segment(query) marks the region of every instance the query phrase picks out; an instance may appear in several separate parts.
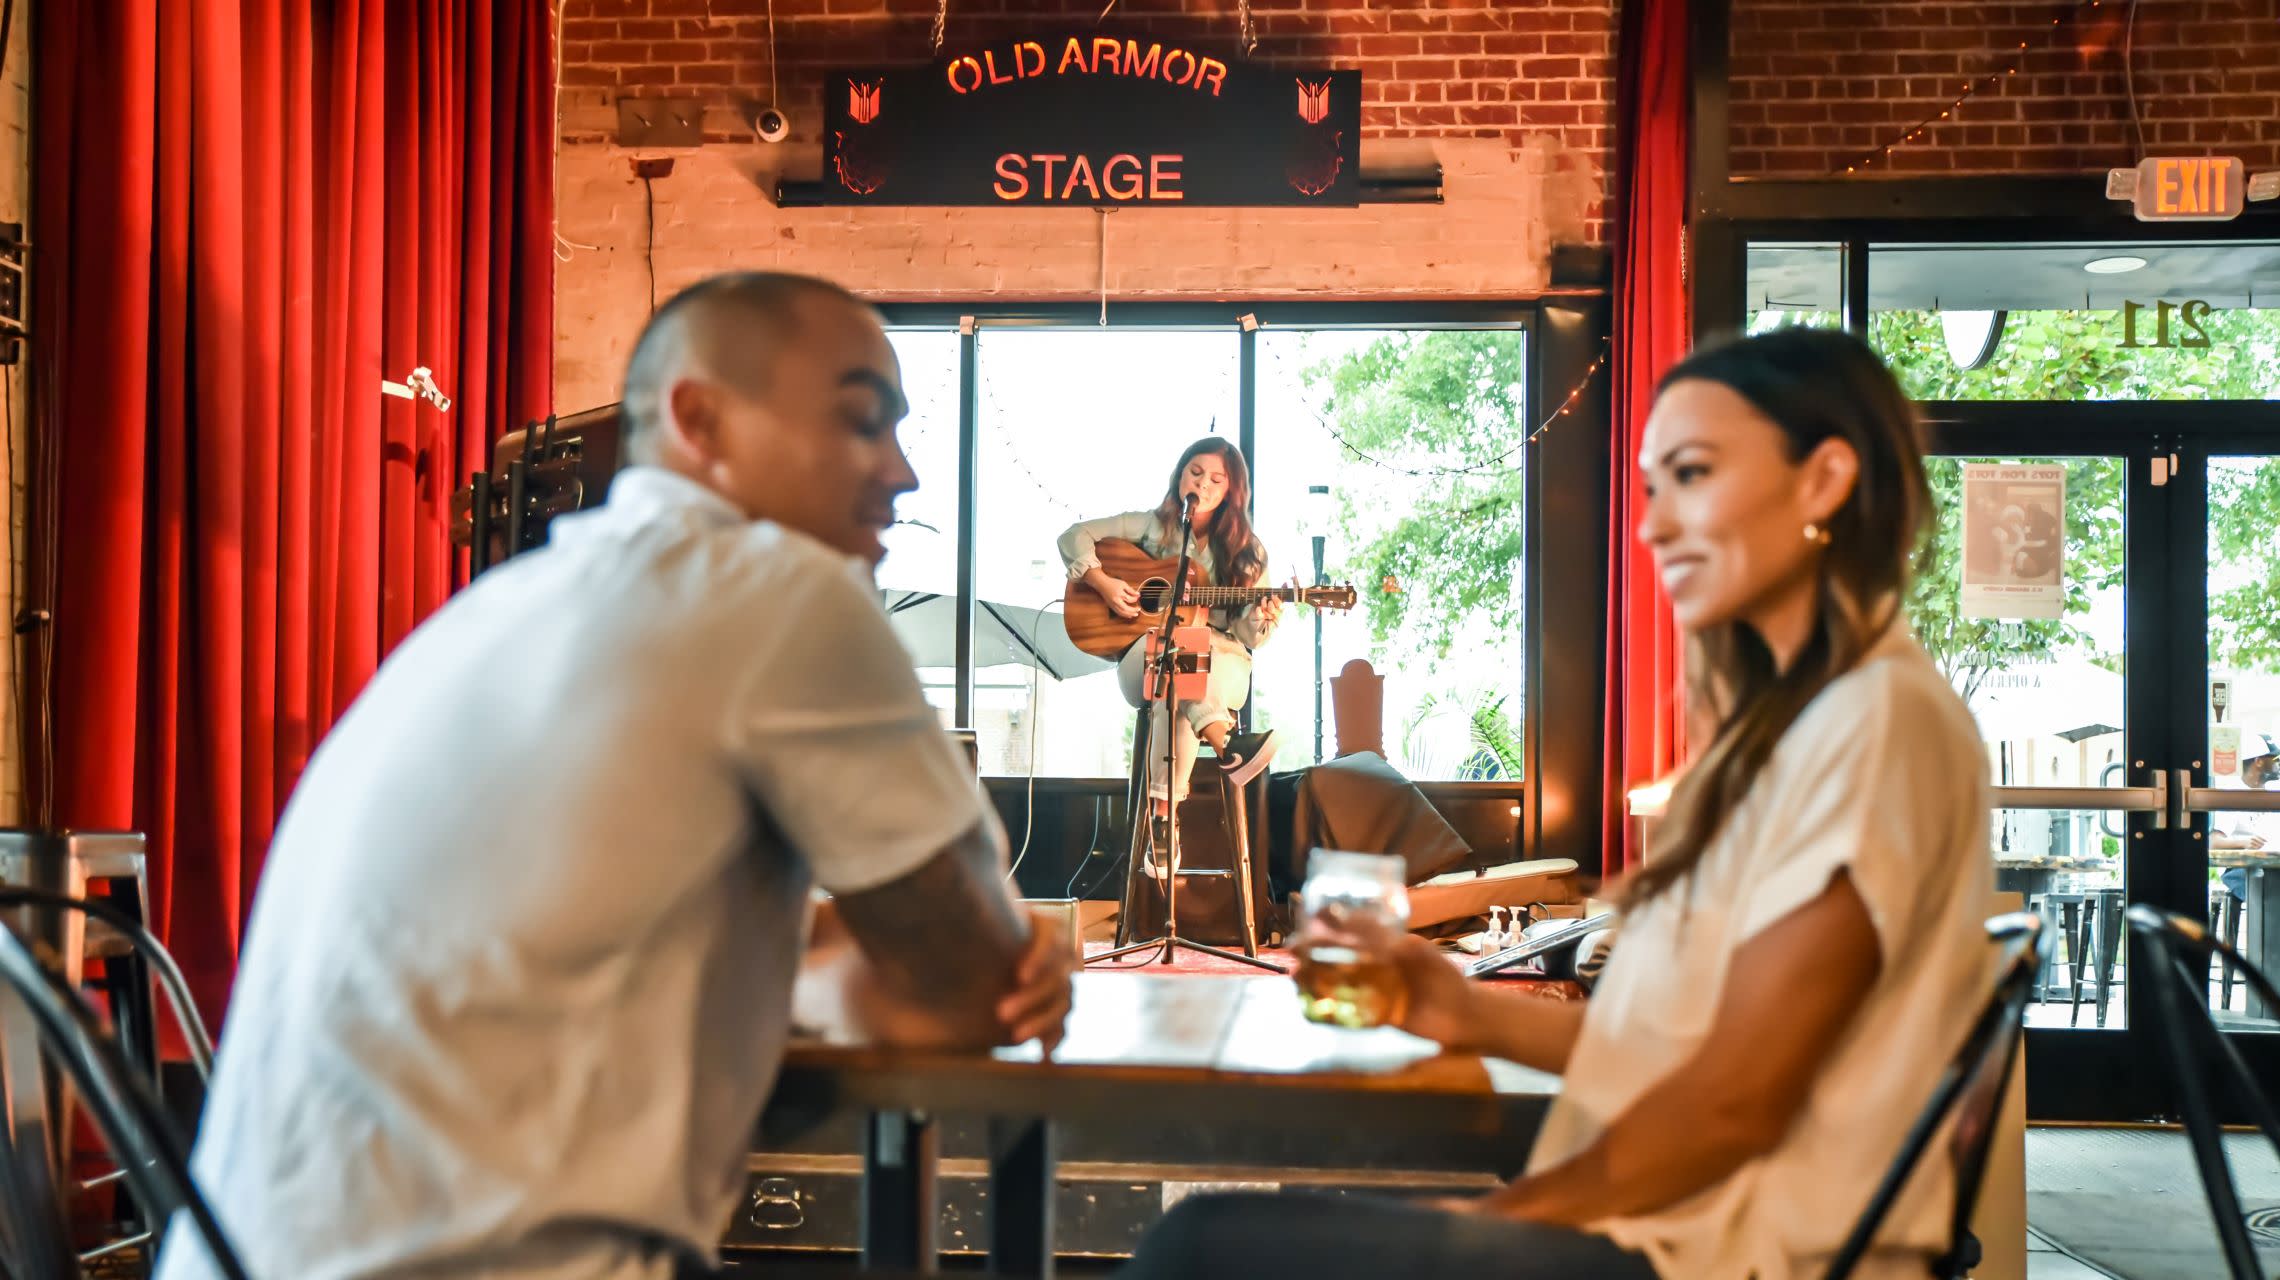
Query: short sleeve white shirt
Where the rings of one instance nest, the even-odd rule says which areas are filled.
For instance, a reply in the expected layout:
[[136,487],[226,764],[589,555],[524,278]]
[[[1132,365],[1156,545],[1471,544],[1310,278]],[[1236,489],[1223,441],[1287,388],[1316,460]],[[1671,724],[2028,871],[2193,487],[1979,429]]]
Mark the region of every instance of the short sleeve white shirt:
[[[2280,850],[2280,813],[2249,811],[2219,811],[2214,812],[2211,821],[2212,828],[2233,836],[2256,836],[2264,838],[2264,850]],[[2214,789],[2246,791],[2251,790],[2236,773],[2217,778]]]
[[[1882,958],[1878,977],[1779,1146],[1701,1193],[1658,1212],[1594,1223],[1594,1229],[1647,1256],[1664,1277],[1707,1280],[1786,1280],[1819,1275],[1854,1223],[1989,993],[1995,951],[1983,932],[1993,887],[1983,746],[1968,712],[1934,665],[1902,628],[1894,628],[1857,667],[1831,683],[1802,713],[1685,884],[1638,910],[1624,924],[1593,997],[1562,1088],[1530,1156],[1531,1173],[1555,1167],[1588,1148],[1613,1119],[1683,1066],[1706,1040],[1736,953],[1754,937],[1815,899],[1843,871],[1868,909]],[[1889,1217],[1861,1276],[1918,1279],[1926,1258],[1946,1250],[1954,1178],[1938,1146]]]
[[[402,643],[315,754],[280,824],[258,892],[194,1166],[253,1275],[315,1280],[392,1275],[510,1280],[665,1280],[680,1256],[709,1257],[740,1194],[753,1126],[782,1056],[811,883],[856,892],[904,875],[980,822],[1004,845],[965,757],[939,727],[862,565],[802,535],[745,516],[699,484],[657,469],[621,473],[604,507],[558,521],[551,545],[484,574]],[[161,1262],[161,1280],[201,1280],[216,1273],[188,1231],[177,1231]]]

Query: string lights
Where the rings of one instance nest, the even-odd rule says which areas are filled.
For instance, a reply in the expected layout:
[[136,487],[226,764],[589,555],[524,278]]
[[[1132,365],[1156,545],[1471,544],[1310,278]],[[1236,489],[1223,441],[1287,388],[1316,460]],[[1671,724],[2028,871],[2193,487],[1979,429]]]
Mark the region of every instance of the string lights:
[[[2009,64],[2000,71],[1965,81],[1961,92],[1937,113],[1923,117],[1900,136],[1845,166],[1843,173],[1852,174],[1888,159],[1898,149],[1921,138],[1925,131],[1952,117],[1969,101],[1983,90],[2016,76],[2030,54],[2030,41],[2022,40],[2017,45]],[[2104,0],[2080,0],[2074,8],[2051,19],[2049,26],[2043,33],[2047,37],[2086,9],[2100,9]]]
[[1504,464],[1515,455],[1544,437],[1557,421],[1570,413],[1595,378],[1611,360],[1611,339],[1603,339],[1599,353],[1556,407],[1541,423],[1518,442],[1492,457],[1458,467],[1409,468],[1388,462],[1356,446],[1321,413],[1309,407],[1309,412],[1323,429],[1353,458],[1383,470],[1412,477],[1432,477],[1466,475],[1509,470]]
[[[1057,491],[1044,483],[1014,448],[1009,433],[1001,436],[993,453],[1000,455],[1022,475],[1048,504],[1081,518],[1081,513]],[[985,420],[1008,424],[1012,418],[1000,407],[994,386],[985,375],[981,380],[983,395],[987,403]]]

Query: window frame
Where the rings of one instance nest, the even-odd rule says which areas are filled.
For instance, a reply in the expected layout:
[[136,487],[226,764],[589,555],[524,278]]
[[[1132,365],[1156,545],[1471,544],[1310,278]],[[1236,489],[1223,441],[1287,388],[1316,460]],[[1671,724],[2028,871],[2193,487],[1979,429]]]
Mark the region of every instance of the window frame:
[[[1560,507],[1558,526],[1600,533],[1606,528],[1608,378],[1603,368],[1585,384],[1570,414],[1581,430],[1550,434],[1527,446],[1524,572],[1526,695],[1522,729],[1526,766],[1520,781],[1427,782],[1435,792],[1456,791],[1482,798],[1507,798],[1521,805],[1521,848],[1539,851],[1544,793],[1559,796],[1568,830],[1537,856],[1575,856],[1590,873],[1598,865],[1599,754],[1605,623],[1604,546],[1564,566],[1557,600],[1546,598],[1546,514]],[[1236,330],[1239,336],[1237,445],[1257,480],[1258,334],[1259,329],[1518,329],[1526,335],[1527,420],[1539,423],[1561,403],[1601,351],[1609,325],[1604,297],[1597,289],[1578,295],[1519,300],[1383,301],[1118,301],[1106,310],[1106,328]],[[957,656],[955,720],[969,724],[974,713],[972,644],[981,405],[976,341],[984,330],[1010,328],[1101,329],[1104,317],[1099,302],[955,302],[927,301],[877,304],[888,328],[948,330],[960,333]],[[1547,658],[1563,683],[1589,671],[1579,698],[1547,715]],[[1112,779],[1039,777],[1036,786],[1088,794]],[[1555,760],[1545,756],[1547,733],[1559,735]]]

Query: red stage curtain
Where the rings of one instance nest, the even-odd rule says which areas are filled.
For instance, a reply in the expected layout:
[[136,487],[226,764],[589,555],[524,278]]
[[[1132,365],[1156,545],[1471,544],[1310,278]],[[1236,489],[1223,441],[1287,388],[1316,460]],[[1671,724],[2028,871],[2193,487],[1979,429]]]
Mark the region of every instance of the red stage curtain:
[[1635,536],[1645,503],[1637,456],[1656,381],[1689,346],[1690,310],[1685,264],[1690,98],[1688,0],[1628,0],[1622,8],[1618,63],[1618,167],[1612,417],[1614,428],[1611,498],[1604,833],[1605,869],[1610,875],[1637,865],[1643,854],[1624,806],[1627,789],[1671,773],[1683,750],[1681,704],[1682,645],[1650,558]]
[[[547,0],[125,0],[42,6],[37,45],[34,385],[42,484],[34,506],[55,560],[33,583],[54,600],[54,763],[29,788],[53,787],[49,824],[144,830],[151,841],[152,917],[211,1014],[222,1008],[252,892],[277,814],[314,747],[396,641],[449,594],[459,569],[447,537],[447,499],[502,431],[549,410],[552,375],[552,60]],[[381,395],[380,384],[424,365],[454,402],[449,410]]]

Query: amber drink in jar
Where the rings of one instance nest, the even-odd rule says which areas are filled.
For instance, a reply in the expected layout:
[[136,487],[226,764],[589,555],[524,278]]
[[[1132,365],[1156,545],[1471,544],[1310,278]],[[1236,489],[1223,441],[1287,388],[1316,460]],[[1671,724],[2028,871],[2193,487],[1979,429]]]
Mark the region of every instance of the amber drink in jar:
[[1307,1020],[1359,1030],[1397,1022],[1407,998],[1406,984],[1393,960],[1373,952],[1352,933],[1356,923],[1373,922],[1395,936],[1406,930],[1409,914],[1404,861],[1398,857],[1321,849],[1313,852],[1301,896],[1302,932],[1314,940],[1301,949],[1295,976]]

